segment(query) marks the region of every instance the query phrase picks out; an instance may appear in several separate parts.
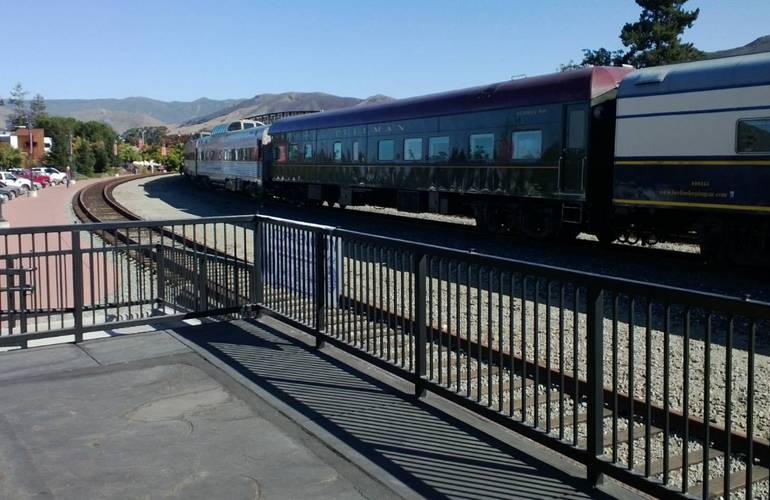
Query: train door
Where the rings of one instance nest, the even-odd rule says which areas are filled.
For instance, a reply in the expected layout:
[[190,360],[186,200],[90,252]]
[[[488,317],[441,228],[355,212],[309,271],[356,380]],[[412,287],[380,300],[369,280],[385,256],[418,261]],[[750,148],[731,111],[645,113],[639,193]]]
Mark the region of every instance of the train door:
[[587,158],[588,127],[589,109],[588,104],[573,104],[566,106],[565,111],[564,145],[562,153],[560,177],[560,188],[563,193],[576,194],[583,194],[585,189],[584,181]]

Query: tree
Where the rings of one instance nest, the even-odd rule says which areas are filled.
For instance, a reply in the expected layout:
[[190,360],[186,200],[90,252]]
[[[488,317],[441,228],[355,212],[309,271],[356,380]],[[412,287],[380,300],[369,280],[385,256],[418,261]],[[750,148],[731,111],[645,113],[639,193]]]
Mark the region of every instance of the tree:
[[142,127],[129,129],[122,134],[124,140],[138,146],[140,141],[143,138],[145,146],[159,146],[164,140],[164,138],[168,131],[167,127],[163,126],[159,126],[155,127]]
[[27,114],[26,110],[25,99],[28,92],[24,90],[22,85],[19,81],[10,92],[10,102],[13,107],[13,111],[9,119],[9,125],[12,127],[26,125],[26,118]]
[[[111,150],[109,152],[106,145],[101,141],[92,145],[92,149],[94,157],[94,171],[97,173],[105,173],[112,165]],[[111,148],[111,142],[109,147]]]
[[74,159],[74,164],[75,170],[84,175],[90,175],[94,173],[95,158],[90,144],[84,140],[79,140]]
[[39,118],[35,125],[45,129],[45,135],[51,137],[53,143],[51,152],[47,154],[44,162],[62,169],[70,163],[70,142],[75,136],[75,132],[80,122],[73,118],[55,117],[46,115]]
[[168,172],[175,171],[181,171],[183,164],[183,152],[184,144],[175,144],[175,145],[167,147],[167,154],[162,162],[166,167]]
[[20,167],[23,161],[23,155],[21,152],[7,144],[0,143],[0,168],[5,169],[17,168]]
[[38,127],[38,121],[48,115],[46,108],[45,100],[41,94],[35,94],[35,97],[32,98],[32,102],[29,103],[29,114],[31,122],[33,127]]
[[[626,23],[621,30],[620,39],[626,50],[611,50],[600,48],[596,50],[583,49],[584,58],[579,66],[598,65],[613,65],[628,64],[638,68],[690,61],[703,58],[703,53],[690,43],[682,43],[681,36],[685,30],[692,27],[699,14],[699,8],[690,11],[684,9],[684,4],[689,0],[635,0],[642,9],[638,22]],[[562,70],[574,69],[575,65],[561,65]]]
[[126,164],[135,161],[139,161],[141,157],[140,151],[134,146],[126,142],[118,143],[118,159],[121,164]]

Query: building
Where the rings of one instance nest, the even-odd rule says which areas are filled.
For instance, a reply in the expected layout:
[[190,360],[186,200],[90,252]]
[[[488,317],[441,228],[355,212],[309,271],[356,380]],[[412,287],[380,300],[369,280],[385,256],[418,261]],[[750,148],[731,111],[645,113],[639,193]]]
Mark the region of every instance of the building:
[[9,145],[12,149],[18,149],[18,137],[12,134],[13,132],[4,131],[0,131],[0,144],[5,144]]
[[0,131],[0,144],[8,144],[13,148],[19,150],[27,155],[30,160],[28,163],[36,164],[41,162],[47,153],[51,151],[52,145],[52,138],[44,136],[44,129],[40,128],[34,128],[18,127],[13,131]]
[[27,154],[33,164],[41,162],[45,155],[45,142],[44,129],[36,128],[27,129],[26,127],[18,127],[13,133],[17,138],[19,150]]

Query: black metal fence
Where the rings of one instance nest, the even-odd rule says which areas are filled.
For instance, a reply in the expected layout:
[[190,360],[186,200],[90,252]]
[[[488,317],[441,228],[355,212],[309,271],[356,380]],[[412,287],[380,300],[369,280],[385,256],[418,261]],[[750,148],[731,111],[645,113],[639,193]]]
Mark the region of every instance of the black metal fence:
[[318,346],[328,342],[414,382],[417,395],[433,392],[584,463],[592,480],[604,474],[659,497],[767,496],[770,459],[770,304],[655,285],[260,216],[49,228],[0,230],[0,250],[6,250],[0,264],[0,345],[23,345],[42,336],[69,334],[77,341],[86,332],[150,322],[202,317],[238,318],[259,312],[279,318],[316,336]]
[[0,347],[26,347],[44,342],[51,337],[67,337],[78,342],[91,332],[101,332],[162,321],[176,321],[206,316],[239,317],[249,313],[248,306],[253,303],[253,242],[243,238],[253,238],[254,216],[154,222],[123,222],[27,228],[0,229]]

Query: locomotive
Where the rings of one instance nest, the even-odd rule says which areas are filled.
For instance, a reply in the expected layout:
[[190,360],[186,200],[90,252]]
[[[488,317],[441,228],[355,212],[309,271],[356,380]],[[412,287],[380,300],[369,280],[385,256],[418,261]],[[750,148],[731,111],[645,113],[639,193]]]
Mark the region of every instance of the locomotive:
[[766,261],[770,244],[770,54],[766,53],[634,70],[620,67],[592,67],[384,103],[284,118],[270,124],[242,121],[215,129],[211,136],[191,140],[186,146],[184,173],[194,179],[262,197],[270,196],[308,204],[375,205],[394,207],[403,211],[474,216],[480,229],[492,232],[518,232],[533,238],[572,238],[581,232],[592,233],[605,243],[619,238],[630,242],[686,241],[699,243],[705,255],[748,262]]

